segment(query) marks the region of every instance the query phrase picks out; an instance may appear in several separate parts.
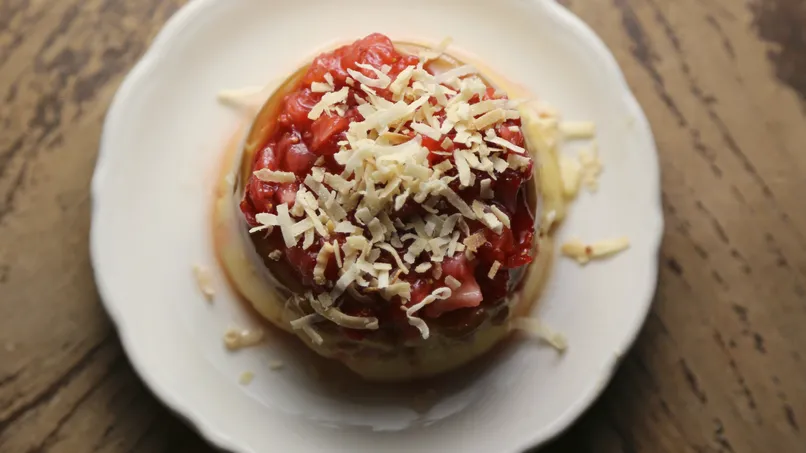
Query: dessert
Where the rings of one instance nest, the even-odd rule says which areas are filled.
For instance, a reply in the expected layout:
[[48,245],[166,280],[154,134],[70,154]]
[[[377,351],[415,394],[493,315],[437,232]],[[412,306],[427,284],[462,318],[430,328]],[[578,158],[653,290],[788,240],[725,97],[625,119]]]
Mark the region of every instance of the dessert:
[[[520,100],[512,99],[488,74],[449,55],[442,46],[432,48],[392,41],[386,36],[374,34],[321,55],[287,79],[260,109],[245,140],[235,176],[227,177],[216,203],[216,225],[234,226],[238,234],[216,231],[216,245],[220,259],[236,287],[264,318],[299,337],[317,353],[339,361],[369,380],[407,380],[437,374],[457,367],[484,353],[509,335],[511,320],[528,312],[547,262],[534,263],[544,253],[539,245],[562,214],[563,191],[553,146],[537,134],[539,114],[524,109]],[[550,215],[536,228],[537,200]],[[541,166],[535,165],[535,155],[540,154]]]

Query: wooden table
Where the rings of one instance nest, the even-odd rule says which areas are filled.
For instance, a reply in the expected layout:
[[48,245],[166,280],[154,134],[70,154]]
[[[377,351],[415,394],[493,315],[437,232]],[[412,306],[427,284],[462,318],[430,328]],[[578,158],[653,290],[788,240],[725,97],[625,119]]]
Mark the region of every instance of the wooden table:
[[[546,450],[550,452],[806,452],[806,0],[568,0],[564,1],[602,36],[616,55],[654,128],[662,165],[666,230],[657,300],[639,339],[602,399],[571,430]],[[166,19],[184,2],[177,0],[0,0],[0,452],[210,452],[202,439],[155,400],[134,373],[98,300],[88,255],[89,189],[104,113],[119,83]]]

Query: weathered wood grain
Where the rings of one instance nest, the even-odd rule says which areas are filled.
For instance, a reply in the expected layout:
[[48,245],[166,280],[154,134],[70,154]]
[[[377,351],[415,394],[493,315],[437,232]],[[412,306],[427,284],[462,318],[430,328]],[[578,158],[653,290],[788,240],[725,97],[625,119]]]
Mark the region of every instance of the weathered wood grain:
[[[545,450],[549,452],[806,452],[806,262],[806,1],[796,0],[565,0],[611,47],[651,121],[660,150],[667,231],[664,240],[660,283],[653,311],[637,343],[603,397],[579,423]],[[88,255],[89,187],[103,116],[116,87],[166,19],[184,1],[168,0],[0,0],[0,403],[0,452],[211,452],[197,435],[175,418],[148,393],[129,366],[95,292]]]

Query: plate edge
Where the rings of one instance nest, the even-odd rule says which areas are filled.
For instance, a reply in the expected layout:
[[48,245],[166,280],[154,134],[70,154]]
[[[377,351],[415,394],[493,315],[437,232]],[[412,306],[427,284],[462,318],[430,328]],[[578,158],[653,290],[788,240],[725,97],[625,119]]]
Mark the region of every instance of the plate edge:
[[[118,332],[123,347],[137,374],[168,408],[187,421],[206,439],[218,447],[233,451],[255,453],[255,449],[222,433],[206,420],[177,399],[140,365],[137,354],[120,315],[106,297],[109,293],[95,265],[98,261],[97,226],[97,214],[101,187],[105,176],[105,154],[109,153],[109,131],[114,129],[125,101],[147,73],[161,61],[163,51],[169,44],[170,39],[180,31],[187,22],[214,4],[216,0],[192,0],[172,15],[166,22],[146,51],[125,77],[115,94],[105,116],[98,153],[90,188],[91,205],[90,254],[96,284],[103,305]],[[551,424],[530,436],[534,439],[511,453],[525,451],[544,444],[564,432],[599,398],[614,374],[622,359],[635,342],[651,309],[657,285],[661,245],[664,229],[661,190],[660,167],[656,143],[648,120],[630,87],[614,55],[597,34],[581,19],[555,0],[529,0],[545,8],[546,12],[556,20],[571,29],[604,58],[606,66],[603,72],[608,73],[618,82],[622,90],[624,101],[635,118],[639,129],[647,131],[652,145],[654,168],[650,175],[654,185],[658,188],[654,212],[646,214],[655,218],[656,226],[654,243],[649,249],[655,252],[649,262],[655,265],[651,273],[653,280],[647,284],[649,293],[642,296],[646,303],[631,331],[614,354],[605,374],[591,391],[581,394],[575,403]]]

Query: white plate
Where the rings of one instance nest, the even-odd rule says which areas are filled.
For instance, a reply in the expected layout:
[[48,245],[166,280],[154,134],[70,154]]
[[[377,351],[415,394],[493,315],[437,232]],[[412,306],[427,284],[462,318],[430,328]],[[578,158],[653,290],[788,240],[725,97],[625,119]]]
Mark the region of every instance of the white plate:
[[[92,256],[99,290],[134,366],[157,395],[218,446],[238,452],[295,451],[411,451],[516,452],[541,443],[568,427],[598,396],[642,325],[655,289],[658,251],[662,230],[657,156],[650,129],[611,54],[589,28],[553,1],[411,0],[404,2],[369,0],[316,1],[312,0],[194,0],[173,17],[120,88],[109,111],[93,184]],[[214,276],[218,292],[214,304],[205,303],[192,277],[191,266],[200,262],[214,268],[209,219],[215,176],[224,145],[239,123],[239,115],[215,102],[220,89],[263,84],[296,68],[301,60],[331,43],[359,37],[378,30],[394,38],[417,38],[437,42],[450,35],[459,49],[470,52],[560,109],[566,119],[595,120],[605,169],[598,194],[582,194],[559,235],[590,240],[627,235],[632,248],[617,257],[581,268],[569,260],[560,260],[538,308],[540,318],[569,338],[570,349],[562,356],[534,341],[513,343],[485,363],[471,368],[473,377],[433,382],[437,396],[417,412],[411,401],[417,390],[372,386],[332,386],[306,372],[316,360],[282,335],[273,334],[265,346],[232,354],[225,351],[220,338],[227,326],[253,323],[252,317],[228,290],[220,270]],[[237,382],[244,371],[255,372],[252,384],[244,387]],[[282,360],[287,368],[273,372],[268,364],[274,359]]]

